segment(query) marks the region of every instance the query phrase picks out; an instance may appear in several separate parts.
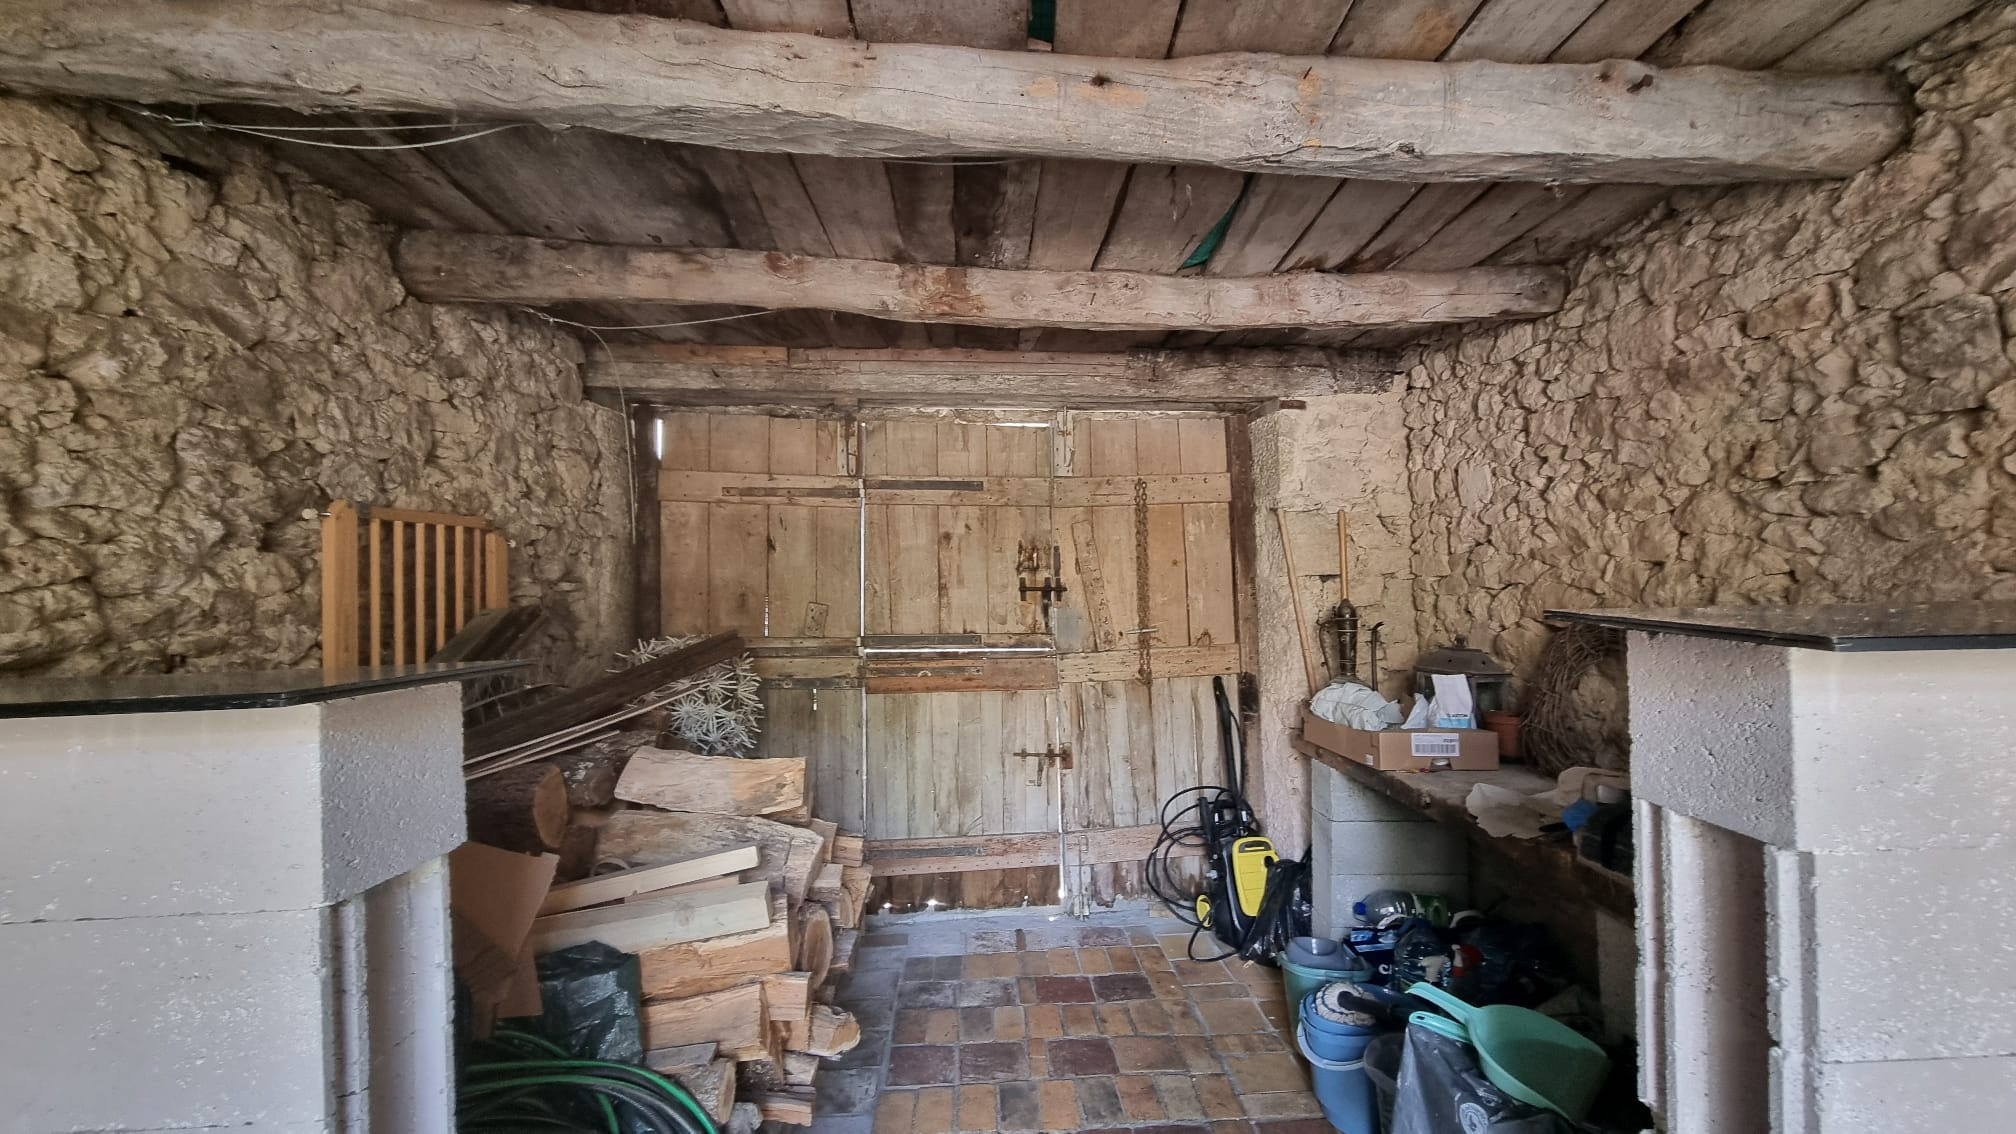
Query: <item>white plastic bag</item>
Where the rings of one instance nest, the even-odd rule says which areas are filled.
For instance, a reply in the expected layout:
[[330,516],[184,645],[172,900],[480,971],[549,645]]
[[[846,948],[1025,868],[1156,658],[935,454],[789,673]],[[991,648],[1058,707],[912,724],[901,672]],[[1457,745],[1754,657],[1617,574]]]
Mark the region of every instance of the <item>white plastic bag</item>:
[[1387,700],[1376,691],[1355,682],[1341,681],[1332,684],[1317,692],[1310,702],[1310,710],[1321,719],[1365,731],[1381,731],[1399,723],[1401,716],[1398,704]]

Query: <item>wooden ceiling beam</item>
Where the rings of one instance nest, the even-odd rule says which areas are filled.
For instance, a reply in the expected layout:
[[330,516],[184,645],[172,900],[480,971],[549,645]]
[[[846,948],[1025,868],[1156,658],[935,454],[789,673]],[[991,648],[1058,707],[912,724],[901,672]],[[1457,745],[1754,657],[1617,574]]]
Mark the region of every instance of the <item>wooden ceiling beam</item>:
[[1545,315],[1558,310],[1567,289],[1563,271],[1548,267],[1473,268],[1447,272],[1305,273],[1229,278],[1183,277],[1119,271],[1051,271],[962,268],[727,249],[674,249],[415,230],[401,237],[394,260],[408,291],[425,300],[545,305],[568,302],[707,303],[763,308],[838,311],[903,321],[1022,328],[1201,331],[1275,327],[1328,329],[1428,325]]
[[584,372],[588,388],[619,391],[633,400],[669,404],[879,404],[1039,407],[1234,408],[1272,400],[1390,389],[1399,367],[1391,354],[1310,349],[1085,353],[964,350],[858,350],[617,343],[597,352]]
[[1638,63],[1512,64],[1230,54],[1159,60],[840,40],[475,0],[387,0],[310,6],[287,0],[12,0],[0,6],[0,83],[18,90],[163,103],[249,103],[305,110],[404,111],[571,126],[733,149],[867,157],[1015,156],[1217,166],[1252,171],[1407,180],[1528,180],[1680,184],[1850,175],[1880,160],[1902,138],[1909,117],[1900,95],[1879,75],[1809,76],[1692,67],[1663,71]]

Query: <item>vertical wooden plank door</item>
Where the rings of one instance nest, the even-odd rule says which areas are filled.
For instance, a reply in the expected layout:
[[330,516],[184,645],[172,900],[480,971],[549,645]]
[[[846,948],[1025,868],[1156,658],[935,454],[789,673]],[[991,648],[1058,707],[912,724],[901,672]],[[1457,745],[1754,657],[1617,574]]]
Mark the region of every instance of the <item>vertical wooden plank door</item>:
[[1058,762],[1032,755],[1060,748],[1056,659],[1040,596],[1023,592],[1023,583],[1038,583],[1056,559],[1049,506],[1051,429],[1045,421],[1012,424],[961,420],[948,414],[864,421],[860,441],[865,535],[863,652],[867,729],[868,836],[912,845],[887,849],[934,862],[963,855],[984,868],[989,844],[959,840],[1057,833]]
[[857,641],[860,630],[860,488],[853,466],[851,425],[841,420],[744,413],[679,412],[664,416],[664,451],[660,475],[662,632],[674,636],[736,631],[748,641],[763,683],[765,714],[759,749],[764,755],[805,756],[810,762],[809,784],[819,814],[855,831],[865,824],[861,775],[863,725]]

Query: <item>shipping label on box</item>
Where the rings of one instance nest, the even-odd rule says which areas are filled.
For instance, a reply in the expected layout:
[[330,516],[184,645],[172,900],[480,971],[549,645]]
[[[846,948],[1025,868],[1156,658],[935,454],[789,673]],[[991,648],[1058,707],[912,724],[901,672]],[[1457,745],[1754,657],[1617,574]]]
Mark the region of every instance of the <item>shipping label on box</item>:
[[1302,718],[1304,739],[1352,761],[1383,770],[1426,771],[1435,769],[1439,760],[1450,770],[1490,770],[1499,767],[1497,734],[1488,730],[1440,729],[1365,731],[1326,721],[1305,709]]

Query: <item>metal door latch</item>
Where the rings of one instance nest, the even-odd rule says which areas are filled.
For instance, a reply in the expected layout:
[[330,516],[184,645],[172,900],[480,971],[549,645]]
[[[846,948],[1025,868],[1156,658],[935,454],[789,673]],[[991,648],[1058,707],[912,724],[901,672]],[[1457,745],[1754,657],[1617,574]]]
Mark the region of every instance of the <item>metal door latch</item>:
[[[1032,595],[1040,596],[1041,612],[1046,630],[1051,624],[1051,615],[1054,600],[1068,592],[1061,578],[1061,550],[1053,544],[1051,572],[1043,577],[1040,584],[1033,584],[1025,580],[1019,582],[1019,596],[1022,601],[1028,601]],[[1036,568],[1028,567],[1031,572]]]
[[1072,748],[1068,745],[1060,747],[1052,747],[1042,751],[1020,751],[1012,753],[1015,758],[1056,761],[1059,768],[1063,770],[1070,770],[1073,766]]

